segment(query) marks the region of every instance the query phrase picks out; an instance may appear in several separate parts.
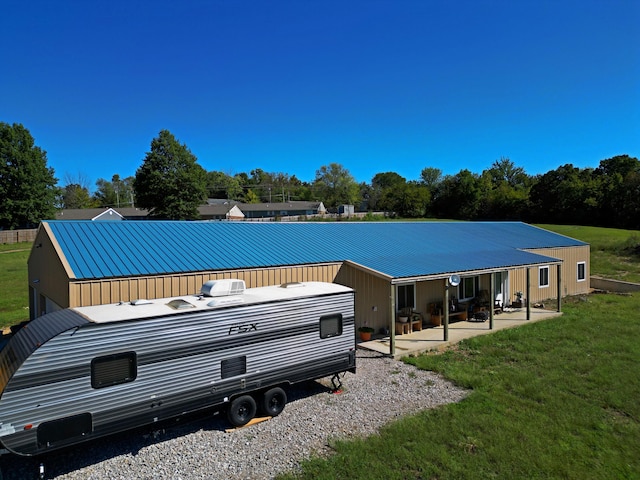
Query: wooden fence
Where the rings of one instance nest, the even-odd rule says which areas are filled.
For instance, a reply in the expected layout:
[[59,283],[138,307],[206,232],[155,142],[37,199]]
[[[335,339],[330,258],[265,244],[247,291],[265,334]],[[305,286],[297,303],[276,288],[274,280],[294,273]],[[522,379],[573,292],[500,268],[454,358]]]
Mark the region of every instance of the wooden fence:
[[24,229],[20,230],[0,230],[0,244],[11,244],[23,242],[32,242],[35,240],[37,229]]

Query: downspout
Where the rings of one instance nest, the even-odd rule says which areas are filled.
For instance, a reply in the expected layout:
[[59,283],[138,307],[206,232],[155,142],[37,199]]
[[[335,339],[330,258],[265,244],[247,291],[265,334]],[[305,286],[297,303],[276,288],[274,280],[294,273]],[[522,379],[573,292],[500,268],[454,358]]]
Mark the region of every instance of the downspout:
[[447,278],[445,281],[445,289],[444,296],[445,298],[443,306],[444,320],[444,341],[448,341],[449,311],[449,281]]

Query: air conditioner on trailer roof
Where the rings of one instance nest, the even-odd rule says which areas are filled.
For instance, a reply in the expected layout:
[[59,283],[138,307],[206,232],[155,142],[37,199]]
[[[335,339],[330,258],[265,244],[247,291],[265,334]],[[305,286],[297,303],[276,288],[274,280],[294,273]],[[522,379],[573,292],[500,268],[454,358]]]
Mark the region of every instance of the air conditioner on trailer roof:
[[208,297],[213,297],[243,294],[246,288],[245,282],[243,280],[235,279],[224,279],[220,280],[212,280],[204,283],[201,289],[201,294]]

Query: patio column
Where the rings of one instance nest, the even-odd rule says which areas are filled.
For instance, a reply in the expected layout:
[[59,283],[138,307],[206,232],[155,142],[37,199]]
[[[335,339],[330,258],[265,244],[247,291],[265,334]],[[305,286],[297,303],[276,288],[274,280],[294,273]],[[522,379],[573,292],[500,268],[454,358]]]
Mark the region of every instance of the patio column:
[[390,285],[390,317],[391,321],[390,330],[390,355],[394,357],[395,351],[395,336],[396,310],[395,306],[396,302],[395,297],[395,286],[392,282]]
[[531,305],[530,296],[531,287],[530,282],[530,269],[528,266],[526,269],[526,320],[531,320],[531,316],[530,303]]
[[443,340],[448,342],[449,310],[449,280],[445,278],[445,283],[444,302],[443,306],[444,320],[443,324],[444,330],[444,336]]
[[490,286],[489,291],[490,301],[489,324],[489,329],[492,330],[493,328],[495,304],[495,287],[494,283],[495,277],[495,273],[492,272],[490,275]]

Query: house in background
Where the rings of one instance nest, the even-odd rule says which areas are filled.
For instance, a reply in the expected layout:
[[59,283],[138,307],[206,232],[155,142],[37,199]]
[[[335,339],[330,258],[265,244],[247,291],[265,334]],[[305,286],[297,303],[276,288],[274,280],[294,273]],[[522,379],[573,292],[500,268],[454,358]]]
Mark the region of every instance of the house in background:
[[[247,204],[226,200],[209,199],[207,203],[198,207],[199,220],[229,220],[262,219],[268,218],[324,215],[326,210],[322,202],[314,202],[296,201],[281,203],[267,203]],[[120,207],[116,208],[105,207],[101,208],[79,209],[66,209],[56,212],[56,220],[150,220],[149,210],[131,207]]]
[[125,219],[124,216],[113,208],[91,208],[87,209],[67,209],[56,211],[56,220],[80,220],[103,221],[120,221]]
[[267,218],[299,216],[309,216],[324,215],[327,211],[322,202],[292,201],[287,202],[275,203],[263,203],[249,204],[243,203],[236,205],[244,214],[247,219],[260,218]]
[[493,292],[509,304],[516,301],[516,292],[522,291],[530,303],[589,292],[589,244],[520,222],[214,222],[129,221],[117,222],[50,221],[41,224],[28,261],[31,318],[63,308],[196,294],[206,281],[227,278],[240,278],[250,287],[305,281],[322,281],[339,283],[356,289],[356,327],[367,325],[377,330],[394,325],[399,311],[406,308],[421,312],[430,321],[429,305],[443,301],[448,279],[453,275],[460,276],[460,284],[448,291],[461,302],[470,301],[484,291]]

